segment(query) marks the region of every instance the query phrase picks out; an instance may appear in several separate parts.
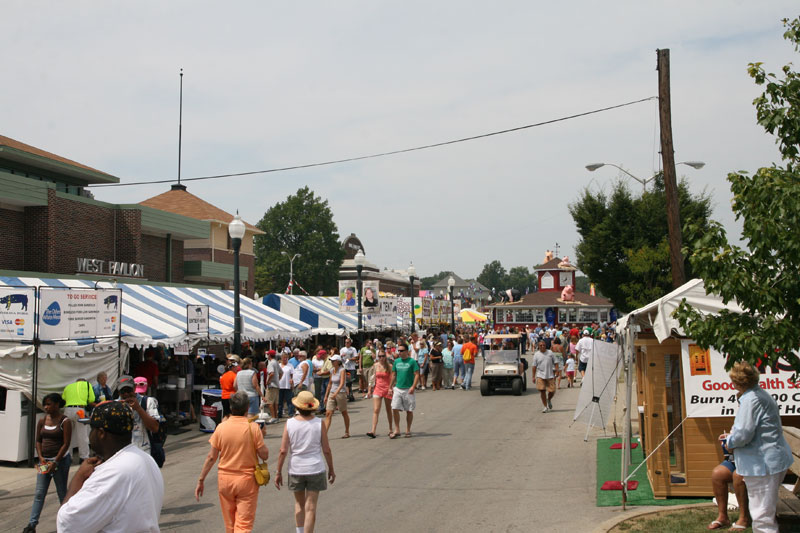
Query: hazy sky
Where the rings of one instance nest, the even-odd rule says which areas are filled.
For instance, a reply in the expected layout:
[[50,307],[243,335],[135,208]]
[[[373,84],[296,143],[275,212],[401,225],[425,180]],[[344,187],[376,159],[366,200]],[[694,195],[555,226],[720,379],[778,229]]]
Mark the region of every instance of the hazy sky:
[[[714,198],[714,216],[736,234],[726,174],[736,169],[752,171],[778,160],[774,142],[756,123],[752,99],[760,92],[746,73],[747,62],[763,60],[771,71],[798,57],[782,38],[781,18],[797,16],[797,1],[553,2],[483,2],[458,1],[340,2],[49,2],[5,1],[0,22],[0,102],[0,133],[118,176],[124,182],[176,177],[179,69],[184,68],[182,176],[190,177],[291,166],[424,145],[544,121],[657,95],[656,48],[671,49],[673,128],[676,160],[703,160],[708,165],[700,171],[679,165],[695,193],[706,189]],[[585,186],[608,190],[620,173],[610,166],[589,174],[583,166],[592,162],[614,163],[645,179],[659,169],[657,104],[655,100],[584,118],[425,151],[318,168],[188,184],[189,191],[256,224],[269,207],[306,185],[330,202],[341,237],[356,233],[364,244],[368,260],[382,267],[403,268],[412,260],[421,276],[452,269],[463,277],[477,276],[484,264],[498,258],[505,267],[540,264],[546,250],[559,242],[561,255],[572,255],[578,236],[567,208]],[[167,184],[95,189],[99,201],[136,203],[169,189]]]

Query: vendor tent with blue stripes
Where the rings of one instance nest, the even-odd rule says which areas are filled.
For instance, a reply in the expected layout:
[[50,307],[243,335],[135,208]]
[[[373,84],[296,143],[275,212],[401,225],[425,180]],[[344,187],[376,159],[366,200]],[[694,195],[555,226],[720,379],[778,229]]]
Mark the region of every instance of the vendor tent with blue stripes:
[[272,293],[263,297],[261,301],[265,306],[295,318],[310,325],[314,334],[344,335],[358,330],[358,319],[357,314],[340,312],[338,299],[334,297],[320,297]]

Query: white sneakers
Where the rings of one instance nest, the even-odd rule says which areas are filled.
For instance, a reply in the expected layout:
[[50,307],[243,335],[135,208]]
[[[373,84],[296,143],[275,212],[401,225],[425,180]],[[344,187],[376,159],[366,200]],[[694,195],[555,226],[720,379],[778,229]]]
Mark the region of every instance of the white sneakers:
[[548,407],[544,407],[542,411],[542,413],[546,413],[550,410],[549,409]]

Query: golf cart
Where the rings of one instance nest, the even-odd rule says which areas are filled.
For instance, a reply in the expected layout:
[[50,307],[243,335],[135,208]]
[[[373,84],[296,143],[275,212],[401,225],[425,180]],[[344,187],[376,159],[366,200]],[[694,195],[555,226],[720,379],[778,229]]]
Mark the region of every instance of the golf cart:
[[521,357],[521,334],[489,334],[484,339],[484,361],[483,372],[480,378],[480,390],[482,396],[487,396],[499,389],[509,389],[516,396],[521,395],[527,388],[527,380],[525,371],[527,370],[527,361]]

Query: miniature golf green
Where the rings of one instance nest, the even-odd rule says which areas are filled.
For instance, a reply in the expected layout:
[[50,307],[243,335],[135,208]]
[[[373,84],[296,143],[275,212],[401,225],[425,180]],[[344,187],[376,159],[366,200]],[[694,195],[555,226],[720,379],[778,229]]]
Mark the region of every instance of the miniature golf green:
[[[622,505],[622,490],[610,490],[604,491],[600,489],[605,481],[619,481],[621,476],[621,449],[613,450],[609,448],[612,444],[621,442],[621,438],[606,438],[597,440],[597,452],[596,456],[597,466],[596,486],[598,507]],[[646,505],[665,506],[680,505],[696,503],[711,503],[711,498],[677,498],[655,499],[647,475],[646,466],[642,466],[631,479],[639,482],[637,489],[628,492],[628,498],[627,505],[638,506]],[[631,451],[632,464],[629,468],[629,472],[633,471],[643,460],[642,446],[639,446]]]

